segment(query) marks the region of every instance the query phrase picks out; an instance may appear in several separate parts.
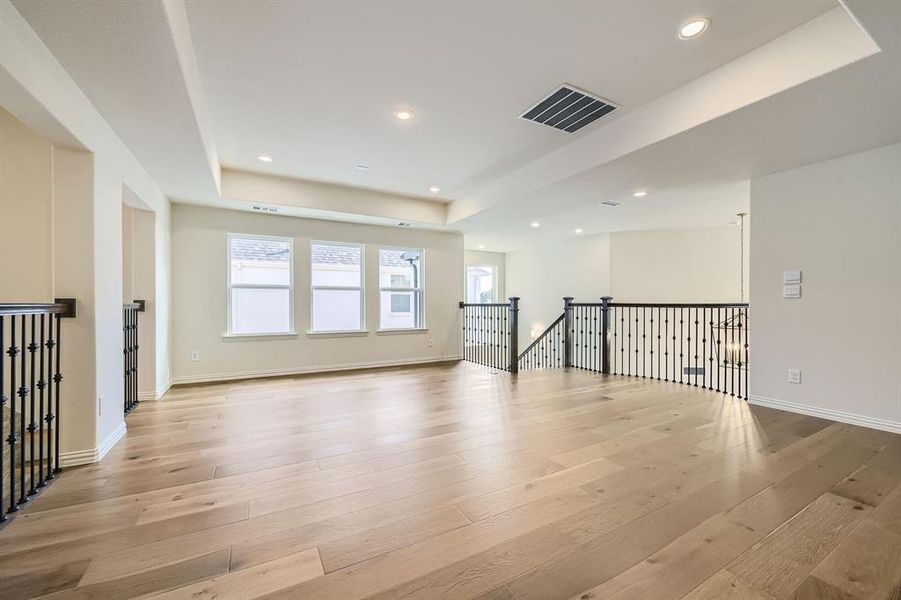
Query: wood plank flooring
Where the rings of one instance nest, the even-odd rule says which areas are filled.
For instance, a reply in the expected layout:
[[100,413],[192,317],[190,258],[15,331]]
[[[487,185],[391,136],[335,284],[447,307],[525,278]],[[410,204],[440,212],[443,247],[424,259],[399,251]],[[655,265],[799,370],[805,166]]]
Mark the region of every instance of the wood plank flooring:
[[128,435],[101,463],[68,470],[0,534],[0,598],[104,599],[423,599],[538,600],[637,599],[856,600],[901,598],[901,436],[763,408],[689,386],[560,370],[521,373],[517,378],[464,362],[440,365],[175,388],[160,402],[145,402],[128,418]]

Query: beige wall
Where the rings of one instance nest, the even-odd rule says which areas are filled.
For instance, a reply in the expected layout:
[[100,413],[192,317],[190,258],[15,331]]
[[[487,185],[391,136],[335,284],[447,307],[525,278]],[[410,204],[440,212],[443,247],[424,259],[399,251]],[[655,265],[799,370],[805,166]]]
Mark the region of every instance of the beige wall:
[[[656,231],[615,232],[610,235],[610,291],[616,302],[739,302],[741,294],[740,244],[741,236],[739,226]],[[745,302],[748,297],[748,259],[750,255],[746,239],[745,258]],[[750,219],[746,219],[746,237],[750,227]]]
[[[901,432],[901,284],[901,145],[894,145],[752,180],[751,207],[755,224],[752,233],[751,395],[753,402]],[[782,299],[782,275],[785,270],[802,270],[802,298],[794,300]],[[787,383],[787,369],[802,369],[801,385]]]
[[465,265],[483,266],[495,266],[497,274],[496,287],[497,285],[497,298],[499,302],[506,301],[507,297],[505,290],[505,267],[506,257],[504,253],[480,251],[476,250],[466,250],[464,254],[464,261]]
[[[302,372],[385,364],[395,364],[455,358],[460,356],[459,310],[457,304],[462,296],[463,240],[459,234],[282,217],[177,204],[172,211],[173,343],[173,382]],[[291,337],[240,339],[222,337],[226,327],[226,237],[228,232],[290,237],[294,239],[295,325],[298,335]],[[365,243],[366,316],[369,332],[366,336],[346,337],[309,335],[309,243],[312,239]],[[376,289],[379,245],[422,247],[425,253],[425,306],[427,331],[401,334],[378,334],[378,297]],[[190,361],[191,351],[199,351],[200,361]]]
[[[40,133],[53,146],[52,171],[47,177],[52,181],[52,246],[52,297],[75,297],[78,301],[78,318],[64,322],[63,401],[66,410],[61,411],[61,460],[64,466],[95,461],[124,434],[123,408],[122,313],[122,202],[126,186],[157,215],[155,234],[158,251],[155,256],[158,304],[157,351],[168,344],[168,270],[169,202],[160,189],[9,1],[0,0],[0,104],[31,129]],[[157,372],[169,377],[165,364]]]
[[508,296],[520,296],[520,341],[521,351],[528,344],[533,334],[538,335],[563,312],[563,296],[572,295],[577,301],[592,302],[607,294],[610,288],[609,255],[609,235],[595,235],[548,242],[506,254],[506,291]]
[[52,302],[52,231],[51,224],[52,202],[52,146],[50,142],[33,132],[0,106],[0,302]]

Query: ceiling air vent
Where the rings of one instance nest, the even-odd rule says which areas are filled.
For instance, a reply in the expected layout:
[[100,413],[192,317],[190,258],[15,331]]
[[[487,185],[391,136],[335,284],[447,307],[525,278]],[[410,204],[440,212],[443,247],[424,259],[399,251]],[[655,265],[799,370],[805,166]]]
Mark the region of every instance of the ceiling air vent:
[[599,204],[611,207],[616,207],[622,204],[621,202],[614,200],[603,200],[605,201],[600,201]]
[[618,107],[608,101],[568,85],[564,85],[540,101],[522,115],[521,118],[546,125],[565,132],[573,133],[611,112]]

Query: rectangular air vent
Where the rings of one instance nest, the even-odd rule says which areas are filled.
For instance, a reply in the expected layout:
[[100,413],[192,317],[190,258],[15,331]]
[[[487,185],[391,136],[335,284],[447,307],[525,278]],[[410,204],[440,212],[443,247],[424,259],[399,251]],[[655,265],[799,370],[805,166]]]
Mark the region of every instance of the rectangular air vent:
[[568,85],[562,86],[540,101],[522,115],[521,118],[546,125],[565,132],[573,133],[618,108],[608,101]]
[[616,207],[622,204],[621,202],[613,200],[603,200],[605,201],[600,201],[599,204],[611,207]]

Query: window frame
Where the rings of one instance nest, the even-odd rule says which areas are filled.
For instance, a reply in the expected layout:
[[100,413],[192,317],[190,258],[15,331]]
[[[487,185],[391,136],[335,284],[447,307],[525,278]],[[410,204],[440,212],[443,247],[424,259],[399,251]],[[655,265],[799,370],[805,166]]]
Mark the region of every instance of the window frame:
[[[330,334],[363,333],[367,332],[366,324],[365,259],[365,244],[361,243],[318,240],[310,240],[309,249],[309,257],[310,291],[309,300],[310,309],[309,334]],[[359,287],[353,286],[332,286],[314,285],[313,280],[313,245],[328,245],[360,248],[360,274]],[[360,328],[345,330],[314,330],[314,290],[360,291]]]
[[[227,302],[227,322],[226,337],[296,336],[294,314],[295,310],[294,281],[294,239],[290,237],[273,236],[227,232],[226,249],[226,262],[227,284],[226,288]],[[231,242],[234,238],[273,241],[288,244],[289,254],[289,279],[288,284],[241,284],[232,282],[232,271]],[[233,292],[235,288],[242,289],[288,289],[288,330],[283,332],[244,332],[238,333],[234,332],[233,315]]]
[[[469,263],[465,265],[464,282],[464,289],[468,296],[469,270],[471,268],[477,268],[490,269],[492,274],[492,299],[487,303],[494,303],[499,302],[498,297],[498,284],[499,270],[498,265],[494,264],[478,263]],[[467,302],[470,302],[467,296]]]
[[[418,331],[427,329],[426,317],[425,270],[425,248],[402,246],[379,245],[378,250],[380,254],[381,249],[399,251],[414,251],[419,253],[419,287],[394,287],[381,285],[381,267],[380,256],[378,256],[379,306],[379,331],[386,332]],[[401,293],[418,292],[419,300],[418,314],[411,308],[411,313],[413,313],[414,323],[413,327],[405,327],[383,328],[381,321],[383,310],[382,292],[388,292],[387,314],[408,314],[406,313],[391,313],[391,293]]]

